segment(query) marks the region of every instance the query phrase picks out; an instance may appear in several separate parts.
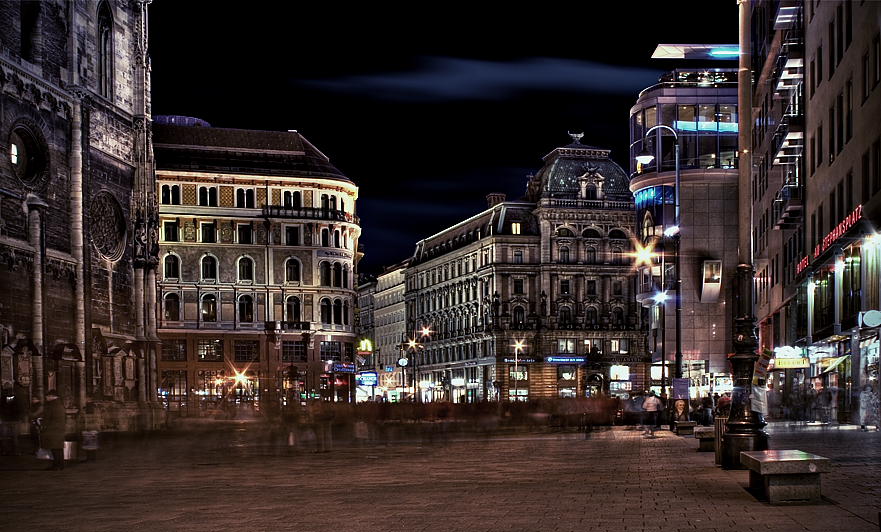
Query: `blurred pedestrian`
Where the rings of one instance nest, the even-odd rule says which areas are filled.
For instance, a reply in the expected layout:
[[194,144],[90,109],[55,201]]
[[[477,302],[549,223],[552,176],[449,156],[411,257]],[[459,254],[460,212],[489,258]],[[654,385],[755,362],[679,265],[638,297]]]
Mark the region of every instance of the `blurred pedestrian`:
[[46,395],[46,402],[43,412],[40,435],[42,447],[50,450],[52,454],[53,462],[47,469],[50,470],[60,470],[64,469],[64,441],[66,430],[66,410],[63,403],[58,396],[56,390],[49,390]]
[[649,391],[649,395],[645,399],[642,405],[645,415],[645,429],[643,434],[653,438],[654,435],[654,430],[659,422],[658,417],[663,407],[661,402],[656,395],[654,391]]
[[316,441],[317,447],[316,452],[330,452],[333,446],[332,427],[335,415],[333,407],[331,404],[322,400],[317,400],[310,403],[310,413],[316,437]]
[[868,431],[868,426],[874,424],[876,432],[880,429],[877,417],[878,411],[878,397],[874,392],[870,384],[866,384],[863,388],[859,396],[859,415],[861,430]]

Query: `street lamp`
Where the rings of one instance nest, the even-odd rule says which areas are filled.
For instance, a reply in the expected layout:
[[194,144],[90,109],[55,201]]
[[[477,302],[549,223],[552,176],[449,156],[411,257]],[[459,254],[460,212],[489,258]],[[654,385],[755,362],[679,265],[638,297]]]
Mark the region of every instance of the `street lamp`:
[[519,355],[525,347],[525,340],[516,340],[514,346],[514,360],[515,364],[514,379],[514,400],[519,401],[519,391],[518,387],[519,379]]
[[665,312],[665,302],[669,297],[666,290],[657,293],[652,297],[659,308],[661,337],[661,370],[661,394],[666,396],[667,369],[666,352],[666,344],[665,331],[666,327]]
[[[676,351],[675,358],[675,378],[682,378],[682,361],[683,363],[681,332],[681,288],[680,255],[679,251],[681,222],[680,213],[680,147],[678,135],[674,129],[666,125],[660,124],[648,129],[644,135],[643,140],[644,142],[655,129],[665,129],[673,135],[674,141],[675,166],[674,199],[674,224],[665,229],[664,235],[674,240],[675,300]],[[654,155],[649,152],[644,148],[635,158],[637,162],[643,165],[649,164],[654,159]],[[666,286],[666,278],[664,281]]]

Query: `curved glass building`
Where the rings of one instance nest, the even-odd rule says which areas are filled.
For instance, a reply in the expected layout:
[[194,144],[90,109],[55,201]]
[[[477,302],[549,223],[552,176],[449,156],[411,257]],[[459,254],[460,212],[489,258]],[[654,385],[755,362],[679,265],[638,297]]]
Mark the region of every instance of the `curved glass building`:
[[[638,268],[637,300],[649,309],[648,347],[653,356],[652,387],[659,390],[669,385],[676,350],[675,303],[675,253],[680,255],[683,376],[691,379],[692,396],[728,391],[729,380],[726,354],[732,351],[729,330],[730,316],[726,303],[737,262],[737,73],[735,69],[676,69],[662,76],[657,84],[643,90],[630,112],[631,166],[630,189],[635,199],[637,236],[646,251]],[[680,205],[679,250],[669,235],[674,224],[675,182],[675,137],[680,145]],[[648,165],[637,164],[635,157],[646,152],[655,157]],[[665,128],[656,128],[646,137],[646,132],[659,124],[674,129],[676,136]],[[661,360],[667,361],[668,369],[662,370]]]

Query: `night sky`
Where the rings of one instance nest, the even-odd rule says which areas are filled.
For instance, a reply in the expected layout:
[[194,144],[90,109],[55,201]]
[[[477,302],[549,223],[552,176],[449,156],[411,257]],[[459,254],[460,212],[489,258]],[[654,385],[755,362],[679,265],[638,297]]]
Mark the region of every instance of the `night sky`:
[[[374,273],[411,255],[416,242],[484,209],[486,193],[499,191],[516,200],[524,194],[527,174],[539,170],[544,154],[571,141],[566,131],[584,131],[583,143],[613,150],[611,157],[627,170],[628,114],[640,90],[655,83],[663,71],[702,64],[649,59],[657,43],[737,43],[737,6],[735,0],[537,3],[522,11],[512,11],[510,2],[478,8],[478,1],[463,5],[411,3],[396,7],[371,3],[353,7],[345,3],[180,1],[156,0],[150,6],[153,113],[197,116],[218,127],[299,131],[361,188],[358,204],[365,255],[360,270]],[[712,66],[736,68],[736,62],[717,62]]]

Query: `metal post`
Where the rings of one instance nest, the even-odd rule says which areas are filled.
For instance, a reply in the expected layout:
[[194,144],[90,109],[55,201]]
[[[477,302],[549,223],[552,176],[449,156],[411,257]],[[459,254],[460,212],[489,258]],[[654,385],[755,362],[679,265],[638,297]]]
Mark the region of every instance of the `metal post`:
[[678,136],[674,135],[675,161],[675,201],[674,224],[677,229],[674,237],[674,244],[675,294],[675,317],[676,339],[675,368],[675,378],[682,378],[682,366],[683,358],[682,354],[681,321],[682,299],[681,293],[680,250],[681,221],[680,210],[680,146]]
[[762,430],[765,424],[762,414],[752,411],[750,398],[754,366],[758,358],[756,351],[758,344],[755,328],[753,293],[754,270],[752,264],[751,221],[750,204],[751,168],[750,135],[752,124],[751,101],[752,79],[751,75],[750,4],[748,0],[738,0],[740,33],[739,37],[740,57],[738,76],[739,146],[738,214],[739,262],[736,273],[733,315],[733,344],[735,352],[730,358],[734,384],[730,413],[727,423],[727,432],[723,438],[722,465],[726,468],[742,468],[740,461],[740,452],[768,449],[768,435]]

